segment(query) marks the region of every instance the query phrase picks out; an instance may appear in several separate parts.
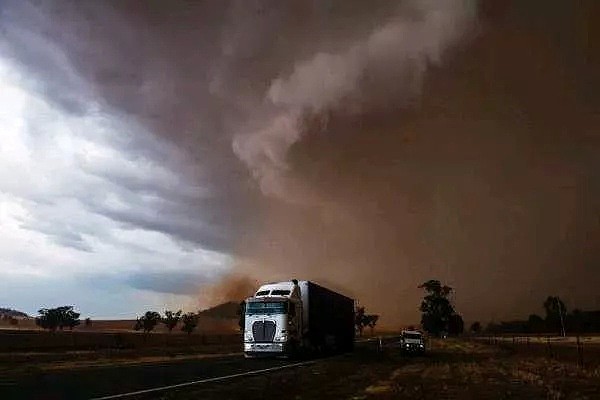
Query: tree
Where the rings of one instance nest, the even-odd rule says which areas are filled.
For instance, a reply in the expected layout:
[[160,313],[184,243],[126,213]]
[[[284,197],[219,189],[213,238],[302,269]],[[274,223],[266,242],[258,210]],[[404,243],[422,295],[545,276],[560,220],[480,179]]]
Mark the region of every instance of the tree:
[[143,330],[144,333],[148,333],[152,331],[157,324],[161,321],[161,317],[159,313],[154,311],[148,311],[141,317],[137,318],[136,323],[133,330]]
[[558,330],[563,336],[565,335],[564,328],[564,321],[567,315],[567,311],[564,303],[559,297],[555,296],[548,296],[543,305],[546,312],[546,322],[548,326]]
[[477,322],[472,323],[470,329],[470,331],[477,334],[478,333],[481,331],[481,326],[480,322],[476,321]]
[[165,311],[165,315],[162,319],[161,317],[161,322],[166,326],[169,332],[170,333],[171,333],[173,329],[177,325],[181,318],[182,311],[180,310],[174,313],[173,311],[167,310]]
[[441,336],[443,332],[448,331],[448,326],[451,316],[455,313],[454,308],[448,298],[453,289],[449,286],[443,285],[437,280],[429,280],[418,287],[425,290],[426,293],[420,307],[422,314],[421,322],[423,329],[429,333],[437,336]]
[[462,334],[464,331],[464,322],[462,318],[459,314],[454,313],[450,317],[448,321],[448,334],[450,335],[454,335],[454,336]]
[[376,324],[379,318],[379,316],[374,314],[370,315],[365,315],[364,318],[364,326],[369,326],[371,331],[371,335],[373,335],[373,331]]
[[360,337],[361,335],[362,337],[363,330],[366,325],[365,322],[365,307],[358,307],[355,312],[355,327]]
[[73,311],[73,306],[67,306],[63,307],[59,307],[61,317],[61,321],[60,328],[67,327],[71,330],[76,326],[80,324],[80,313]]
[[199,317],[198,314],[192,312],[188,312],[190,313],[183,314],[181,318],[182,324],[181,330],[185,332],[189,335],[190,335],[197,326]]
[[58,328],[62,329],[65,327],[72,329],[80,323],[79,317],[81,313],[78,313],[73,310],[73,306],[64,306],[50,309],[41,309],[37,312],[40,314],[36,319],[36,324],[42,328],[54,331]]
[[369,326],[371,330],[372,335],[374,328],[378,322],[379,316],[374,314],[369,314],[367,315],[365,311],[365,307],[358,307],[355,311],[355,328],[360,337],[362,335],[365,327]]
[[35,318],[36,325],[43,329],[46,329],[51,331],[55,331],[58,327],[59,323],[58,318],[58,314],[52,309],[39,309],[38,312],[39,316]]
[[136,318],[136,321],[133,328],[136,331],[142,330],[143,328],[143,323],[141,319],[141,317],[137,317],[139,318]]

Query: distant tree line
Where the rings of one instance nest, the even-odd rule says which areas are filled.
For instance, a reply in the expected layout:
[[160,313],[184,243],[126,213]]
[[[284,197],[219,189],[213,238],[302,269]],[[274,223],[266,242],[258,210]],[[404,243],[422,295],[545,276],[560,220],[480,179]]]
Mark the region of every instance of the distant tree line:
[[153,311],[147,311],[143,316],[138,317],[134,326],[134,330],[138,331],[142,331],[147,334],[153,330],[160,323],[164,324],[170,334],[179,323],[181,325],[180,330],[190,335],[198,326],[199,313],[189,312],[184,314],[181,309],[175,312],[167,309],[162,317],[160,313]]
[[557,296],[548,296],[542,305],[545,312],[545,317],[535,314],[531,314],[527,320],[522,320],[504,321],[497,323],[489,323],[485,329],[486,333],[542,333],[563,334],[563,329],[565,334],[574,333],[587,333],[600,331],[600,311],[582,311],[576,308],[569,313],[563,301]]
[[[176,326],[180,325],[181,331],[191,334],[198,326],[199,313],[190,312],[185,314],[180,310],[176,311],[166,310],[163,315],[154,311],[148,311],[142,316],[137,318],[135,323],[133,329],[137,331],[142,330],[145,334],[151,332],[160,323],[164,324],[170,334]],[[36,325],[43,329],[51,331],[62,330],[65,328],[72,329],[81,324],[80,313],[74,311],[74,306],[60,306],[62,307],[40,309],[35,320]],[[89,318],[85,318],[84,323],[85,327],[91,327],[93,321]]]

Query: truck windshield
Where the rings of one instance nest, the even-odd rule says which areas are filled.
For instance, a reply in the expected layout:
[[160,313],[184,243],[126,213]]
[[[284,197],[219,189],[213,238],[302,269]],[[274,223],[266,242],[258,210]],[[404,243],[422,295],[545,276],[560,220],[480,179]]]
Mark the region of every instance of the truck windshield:
[[287,302],[249,302],[246,307],[246,315],[267,314],[286,314],[288,309]]

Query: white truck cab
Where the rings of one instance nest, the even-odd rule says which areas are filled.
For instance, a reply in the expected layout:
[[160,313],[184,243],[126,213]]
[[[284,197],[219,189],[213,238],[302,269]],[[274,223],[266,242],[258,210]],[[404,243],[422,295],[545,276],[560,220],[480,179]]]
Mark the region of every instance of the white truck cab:
[[302,306],[300,286],[292,281],[267,284],[260,287],[252,298],[246,299],[245,310],[244,333],[244,351],[246,355],[257,354],[286,354],[293,350],[292,347],[297,346],[301,340],[302,330]]

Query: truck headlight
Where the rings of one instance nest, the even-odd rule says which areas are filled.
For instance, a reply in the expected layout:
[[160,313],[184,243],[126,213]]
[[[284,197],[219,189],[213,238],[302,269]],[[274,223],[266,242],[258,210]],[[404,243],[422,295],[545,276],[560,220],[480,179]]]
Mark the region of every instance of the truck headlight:
[[275,337],[274,340],[274,341],[279,342],[283,342],[287,341],[288,338],[286,333],[281,333],[281,334]]
[[251,342],[253,341],[253,337],[252,333],[247,332],[246,334],[245,332],[244,339],[246,341]]

